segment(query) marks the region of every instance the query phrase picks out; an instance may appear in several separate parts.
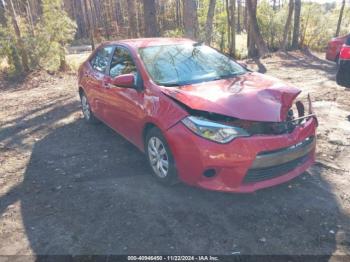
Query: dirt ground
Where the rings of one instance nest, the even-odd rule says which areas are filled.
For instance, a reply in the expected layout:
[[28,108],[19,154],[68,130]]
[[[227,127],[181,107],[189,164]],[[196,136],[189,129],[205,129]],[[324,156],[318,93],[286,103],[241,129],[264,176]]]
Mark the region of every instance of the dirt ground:
[[[181,184],[170,188],[157,184],[152,178],[144,156],[132,145],[104,125],[90,126],[82,120],[77,92],[76,76],[72,74],[53,76],[42,73],[33,73],[22,83],[9,83],[2,79],[0,83],[0,255],[23,254],[320,254],[329,256],[350,253],[350,91],[335,84],[335,65],[314,55],[296,52],[287,54],[281,53],[261,61],[266,68],[267,73],[293,83],[302,89],[304,96],[309,92],[314,100],[314,106],[319,118],[317,163],[307,172],[288,183],[251,194],[228,194],[201,190]],[[252,69],[255,65],[251,60]]]

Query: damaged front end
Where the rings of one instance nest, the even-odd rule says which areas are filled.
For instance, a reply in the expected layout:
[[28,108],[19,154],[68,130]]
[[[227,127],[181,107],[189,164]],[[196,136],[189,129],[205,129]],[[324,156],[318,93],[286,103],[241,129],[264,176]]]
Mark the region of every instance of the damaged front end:
[[181,121],[185,126],[198,135],[210,140],[221,143],[227,143],[238,137],[244,137],[256,135],[280,135],[292,133],[296,127],[304,125],[309,120],[314,117],[317,125],[317,119],[313,111],[310,95],[307,95],[307,109],[302,101],[297,100],[288,111],[284,121],[277,122],[255,121],[241,119],[216,113],[192,109],[172,97],[171,98],[188,112],[190,116],[187,117]]

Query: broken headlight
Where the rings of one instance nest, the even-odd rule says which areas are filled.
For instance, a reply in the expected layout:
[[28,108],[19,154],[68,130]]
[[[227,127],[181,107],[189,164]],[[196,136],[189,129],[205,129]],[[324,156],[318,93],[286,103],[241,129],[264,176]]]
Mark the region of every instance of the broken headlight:
[[233,140],[234,138],[239,137],[249,136],[249,133],[243,129],[238,127],[224,125],[216,122],[211,121],[205,118],[193,116],[188,116],[182,120],[182,123],[188,128],[196,134],[206,139],[220,143],[227,143]]

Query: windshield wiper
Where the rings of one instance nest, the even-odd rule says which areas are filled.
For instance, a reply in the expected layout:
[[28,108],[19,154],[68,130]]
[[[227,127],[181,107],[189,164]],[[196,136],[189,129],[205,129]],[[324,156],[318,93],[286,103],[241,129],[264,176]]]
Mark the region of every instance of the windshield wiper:
[[238,77],[237,76],[245,74],[247,72],[240,72],[242,73],[237,73],[226,75],[219,76],[213,80],[227,79],[228,78]]

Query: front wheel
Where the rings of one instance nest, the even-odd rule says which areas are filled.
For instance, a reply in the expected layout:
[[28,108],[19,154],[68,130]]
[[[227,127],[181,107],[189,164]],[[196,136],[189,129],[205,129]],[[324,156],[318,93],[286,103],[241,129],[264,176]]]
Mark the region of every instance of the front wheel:
[[177,173],[174,159],[169,147],[164,137],[161,132],[158,128],[153,128],[147,133],[145,141],[145,149],[148,160],[151,168],[152,168],[153,174],[156,179],[163,184],[168,185],[173,185],[178,182]]

